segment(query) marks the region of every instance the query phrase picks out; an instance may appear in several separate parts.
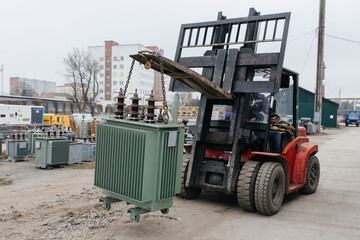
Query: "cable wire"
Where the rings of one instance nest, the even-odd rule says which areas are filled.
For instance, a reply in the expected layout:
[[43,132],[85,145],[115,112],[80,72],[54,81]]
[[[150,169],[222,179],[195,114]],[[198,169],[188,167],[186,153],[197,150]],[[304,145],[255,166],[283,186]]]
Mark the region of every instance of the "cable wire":
[[341,37],[336,36],[328,34],[323,34],[329,37],[334,38],[336,39],[345,41],[355,43],[360,43],[360,41],[357,41],[348,39]]
[[307,63],[309,57],[312,49],[315,38],[317,34],[315,32],[312,39],[312,40],[307,56],[304,64],[300,73],[301,76],[303,72]]
[[[314,33],[315,32],[316,34],[317,28],[313,29],[312,30],[307,32],[292,39],[287,41],[287,45],[288,44],[304,37],[310,34],[310,33]],[[267,51],[271,51],[279,48],[279,46],[274,46],[276,47],[273,47],[267,50]]]
[[288,41],[287,43],[289,43],[302,38],[310,34],[311,33],[313,33],[317,31],[317,28],[311,30],[310,31],[303,34]]

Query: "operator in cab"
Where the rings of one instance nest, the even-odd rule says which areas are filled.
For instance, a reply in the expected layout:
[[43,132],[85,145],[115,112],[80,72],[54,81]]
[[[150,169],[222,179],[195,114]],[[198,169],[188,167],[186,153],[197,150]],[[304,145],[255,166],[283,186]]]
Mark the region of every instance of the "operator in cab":
[[264,94],[260,93],[252,93],[250,97],[250,105],[249,110],[248,121],[253,122],[261,122],[266,121],[265,117],[267,116],[267,109],[266,111],[267,105],[267,99]]

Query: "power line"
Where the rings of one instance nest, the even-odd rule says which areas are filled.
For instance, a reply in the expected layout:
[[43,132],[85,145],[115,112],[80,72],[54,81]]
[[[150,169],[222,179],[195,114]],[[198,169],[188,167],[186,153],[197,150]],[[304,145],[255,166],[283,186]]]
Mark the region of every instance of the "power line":
[[341,40],[354,43],[360,43],[360,41],[357,41],[348,39],[341,37],[336,36],[328,34],[325,34],[326,36],[340,40]]
[[[311,33],[313,33],[317,31],[317,27],[316,29],[312,29],[312,30],[307,32],[292,39],[288,41],[287,40],[287,44],[291,43],[292,42],[302,38],[310,34]],[[274,46],[276,47],[273,47],[267,50],[267,51],[271,51],[279,48],[279,46]]]
[[288,41],[287,43],[289,43],[302,38],[310,34],[311,33],[313,33],[317,31],[317,28],[311,30],[310,31],[303,34]]
[[312,49],[313,45],[316,35],[317,34],[314,34],[312,40],[308,53],[304,64],[300,73],[300,75],[302,74],[304,70],[306,65]]

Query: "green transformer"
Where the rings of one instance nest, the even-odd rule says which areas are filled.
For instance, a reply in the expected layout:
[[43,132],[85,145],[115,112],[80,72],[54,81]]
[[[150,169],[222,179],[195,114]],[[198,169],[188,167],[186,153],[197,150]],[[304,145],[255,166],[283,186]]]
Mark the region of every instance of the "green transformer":
[[122,201],[137,206],[127,211],[130,213],[130,219],[134,222],[139,221],[139,214],[161,210],[163,214],[167,213],[169,209],[173,204],[173,197],[180,192],[180,186],[183,156],[184,126],[176,124],[154,124],[146,123],[142,121],[138,122],[126,120],[112,119],[108,119],[105,123],[98,124],[97,131],[96,159],[95,168],[95,186],[103,189],[103,193],[109,197],[100,199],[105,210],[109,210],[112,202]]
[[41,132],[37,132],[34,130],[28,130],[27,133],[27,137],[29,145],[29,154],[33,157],[35,157],[35,150],[34,143],[36,138],[39,137],[45,136],[45,134]]
[[38,168],[52,169],[53,165],[54,166],[64,165],[68,163],[69,159],[69,142],[66,138],[60,137],[36,137],[34,142],[35,156],[35,167]]

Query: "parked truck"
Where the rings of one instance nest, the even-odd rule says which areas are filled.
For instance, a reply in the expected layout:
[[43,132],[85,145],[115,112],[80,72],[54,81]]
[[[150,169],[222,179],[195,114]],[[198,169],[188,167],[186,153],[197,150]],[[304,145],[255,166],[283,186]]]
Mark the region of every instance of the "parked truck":
[[359,127],[360,119],[360,111],[356,110],[346,110],[345,115],[345,124],[347,127],[352,124],[354,124],[358,127]]

